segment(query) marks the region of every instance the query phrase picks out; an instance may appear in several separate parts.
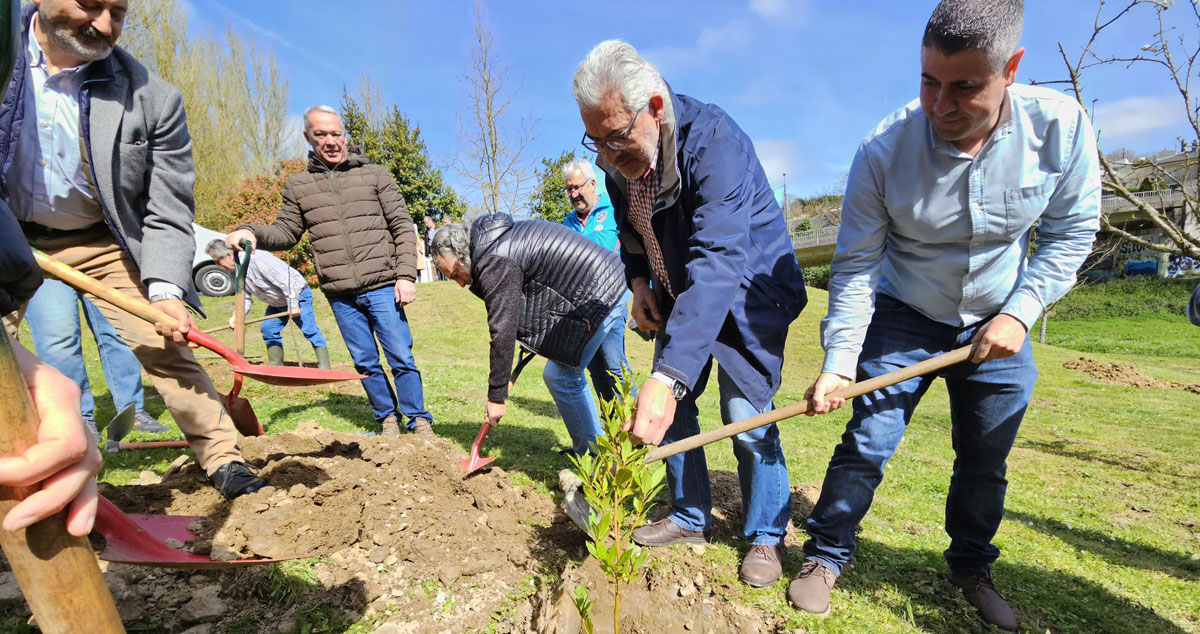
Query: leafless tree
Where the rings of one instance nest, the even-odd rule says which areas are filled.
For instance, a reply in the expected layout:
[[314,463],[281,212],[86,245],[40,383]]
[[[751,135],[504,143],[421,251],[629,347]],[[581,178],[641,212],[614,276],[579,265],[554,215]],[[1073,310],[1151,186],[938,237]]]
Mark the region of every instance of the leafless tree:
[[472,44],[470,69],[464,79],[469,104],[465,111],[458,114],[462,152],[452,162],[455,171],[472,182],[478,190],[484,209],[490,212],[502,211],[517,215],[528,198],[527,190],[534,182],[533,160],[527,151],[534,137],[535,119],[531,116],[512,122],[511,108],[520,89],[508,90],[509,73],[495,49],[495,41],[482,3],[477,3],[475,11],[474,40]]
[[[1166,76],[1178,96],[1180,106],[1186,114],[1189,128],[1186,139],[1180,136],[1182,163],[1176,161],[1174,167],[1164,166],[1155,156],[1134,164],[1149,171],[1151,179],[1169,186],[1157,200],[1136,196],[1128,184],[1122,181],[1112,159],[1100,152],[1103,190],[1125,200],[1162,232],[1167,240],[1161,242],[1131,233],[1123,227],[1112,224],[1107,215],[1102,214],[1102,229],[1119,238],[1156,252],[1200,258],[1200,236],[1188,226],[1200,223],[1200,166],[1195,150],[1200,140],[1200,116],[1190,92],[1190,82],[1200,69],[1197,63],[1200,56],[1200,7],[1194,2],[1179,3],[1187,7],[1179,10],[1189,12],[1185,31],[1168,24],[1166,13],[1175,4],[1170,0],[1126,0],[1124,7],[1114,13],[1105,11],[1106,3],[1102,0],[1097,11],[1091,35],[1076,57],[1071,56],[1060,41],[1058,48],[1068,73],[1068,79],[1034,83],[1049,84],[1068,84],[1073,95],[1086,108],[1088,103],[1084,95],[1084,75],[1100,67],[1121,66],[1127,69],[1156,68]],[[1116,23],[1138,11],[1153,10],[1156,25],[1153,40],[1136,51],[1124,54],[1102,54],[1098,52],[1100,37]],[[1172,219],[1165,210],[1165,198],[1168,193],[1182,198],[1183,213]]]

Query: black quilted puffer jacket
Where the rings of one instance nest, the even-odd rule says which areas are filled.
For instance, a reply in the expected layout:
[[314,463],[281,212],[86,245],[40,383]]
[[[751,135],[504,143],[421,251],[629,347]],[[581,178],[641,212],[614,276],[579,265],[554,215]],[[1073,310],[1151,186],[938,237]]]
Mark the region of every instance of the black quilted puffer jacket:
[[471,291],[485,301],[491,338],[489,401],[505,402],[515,341],[549,359],[575,367],[579,367],[584,346],[625,293],[624,269],[619,256],[562,225],[540,220],[515,222],[507,213],[479,217],[471,226]]

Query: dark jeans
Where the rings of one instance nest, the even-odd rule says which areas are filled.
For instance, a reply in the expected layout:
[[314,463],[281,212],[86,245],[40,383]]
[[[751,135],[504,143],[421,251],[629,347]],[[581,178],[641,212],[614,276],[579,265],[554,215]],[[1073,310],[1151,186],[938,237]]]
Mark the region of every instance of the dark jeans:
[[[401,420],[407,419],[407,427],[412,428],[416,418],[424,418],[432,422],[433,416],[425,410],[421,377],[411,350],[412,338],[404,310],[394,299],[394,287],[387,286],[358,294],[327,295],[344,341],[351,355],[356,371],[367,376],[361,382],[367,394],[376,422],[381,421],[389,415],[398,413]],[[389,383],[380,363],[378,346],[382,347],[395,383],[395,392]]]
[[[850,561],[856,546],[854,531],[867,512],[888,461],[896,449],[919,401],[938,375],[945,379],[950,401],[952,443],[955,455],[946,506],[945,528],[952,541],[944,556],[951,569],[987,568],[1000,554],[991,542],[1002,520],[1007,483],[1006,462],[1038,376],[1028,337],[1018,355],[981,364],[961,363],[934,375],[914,378],[853,400],[853,415],[830,461],[819,500],[805,524],[810,538],[804,546],[806,559],[819,560],[840,574],[843,565]],[[964,328],[937,323],[895,299],[879,294],[858,363],[858,382],[913,364],[968,344],[983,323]]]
[[[289,321],[295,322],[311,345],[315,348],[327,347],[327,343],[318,325],[313,306],[313,297],[310,289],[304,288],[299,295],[299,306],[301,313],[298,317],[287,316],[265,321],[260,325],[260,331],[267,346],[283,346],[282,331]],[[265,314],[270,315],[288,312],[288,308],[284,306],[267,306]]]

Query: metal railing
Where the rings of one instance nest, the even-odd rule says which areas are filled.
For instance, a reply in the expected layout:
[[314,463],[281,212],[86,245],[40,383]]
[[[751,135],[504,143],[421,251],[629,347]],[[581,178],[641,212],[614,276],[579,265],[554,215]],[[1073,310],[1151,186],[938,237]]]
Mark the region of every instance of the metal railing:
[[[1132,193],[1134,197],[1158,209],[1182,205],[1184,200],[1183,192],[1179,190],[1164,190]],[[1109,212],[1134,209],[1135,205],[1121,196],[1107,194],[1102,196],[1102,211]]]
[[819,246],[825,246],[835,244],[837,239],[838,227],[835,226],[797,233],[792,237],[793,247],[794,250]]

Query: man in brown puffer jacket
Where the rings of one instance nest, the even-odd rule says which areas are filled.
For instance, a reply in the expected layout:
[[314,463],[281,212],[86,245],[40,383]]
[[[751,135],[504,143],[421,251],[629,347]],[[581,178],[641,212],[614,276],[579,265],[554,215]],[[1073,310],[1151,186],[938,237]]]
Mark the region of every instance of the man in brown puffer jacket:
[[[291,249],[308,230],[321,290],[329,301],[340,330],[358,372],[368,377],[361,381],[384,436],[400,436],[398,415],[405,418],[407,428],[431,439],[435,437],[431,425],[433,416],[424,409],[422,380],[411,351],[412,338],[403,306],[415,300],[416,258],[416,234],[404,201],[389,171],[347,150],[344,128],[338,112],[327,106],[311,106],[305,113],[305,138],[311,147],[307,171],[292,176],[284,187],[282,208],[272,225],[243,225],[226,237],[227,245],[238,250],[243,240],[273,251]],[[395,391],[389,383],[380,363],[376,338],[383,349],[394,378]]]

